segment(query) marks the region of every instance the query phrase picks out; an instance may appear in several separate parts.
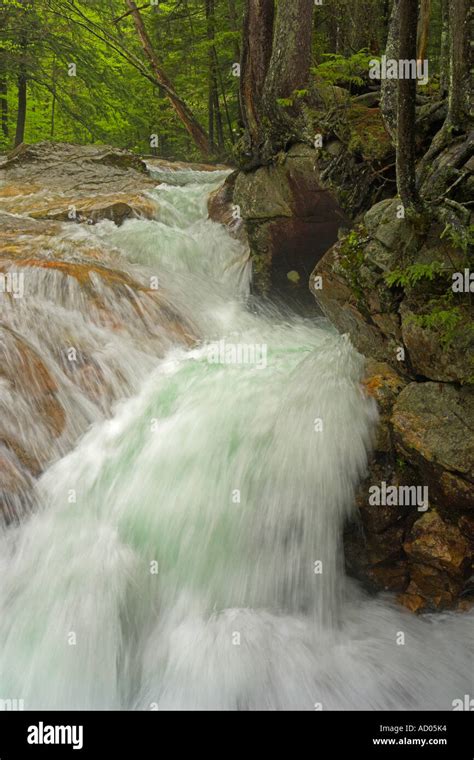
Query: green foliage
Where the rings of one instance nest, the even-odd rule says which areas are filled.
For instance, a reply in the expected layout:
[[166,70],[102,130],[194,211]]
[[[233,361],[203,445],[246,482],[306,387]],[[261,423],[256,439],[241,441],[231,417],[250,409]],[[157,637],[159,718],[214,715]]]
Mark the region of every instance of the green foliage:
[[[12,148],[16,125],[17,105],[17,82],[20,66],[25,67],[28,93],[25,142],[49,139],[76,142],[104,142],[146,154],[155,153],[166,156],[192,160],[200,158],[200,154],[160,87],[150,82],[151,70],[143,52],[130,14],[119,20],[127,10],[123,0],[25,0],[26,7],[15,0],[1,0],[0,5],[0,80],[7,84],[8,136],[0,129],[0,151]],[[209,114],[209,60],[213,48],[217,62],[219,104],[227,153],[238,133],[238,77],[232,76],[232,64],[238,60],[236,48],[240,39],[240,29],[234,28],[226,4],[215,3],[215,37],[209,40],[204,0],[170,0],[157,6],[140,3],[142,18],[162,66],[182,100],[186,102],[202,126],[207,130]],[[242,16],[243,0],[235,0],[238,19]],[[76,63],[77,76],[69,76],[69,63]],[[158,148],[151,148],[151,135],[158,135]],[[20,44],[22,32],[27,43],[23,49]]]
[[385,279],[389,287],[395,287],[412,288],[424,280],[432,282],[441,275],[449,271],[441,262],[435,261],[428,264],[420,263],[413,264],[403,269],[397,269],[390,272],[385,275]]
[[440,334],[440,342],[446,347],[452,343],[458,328],[462,320],[462,313],[460,308],[456,306],[445,308],[436,304],[426,315],[416,315],[413,318],[421,327],[434,330]]
[[359,225],[358,227],[350,231],[346,237],[340,242],[337,267],[341,272],[350,284],[352,290],[356,296],[359,306],[363,309],[365,299],[360,274],[360,269],[364,261],[364,252],[365,246],[369,239],[363,226]]
[[356,53],[347,57],[339,54],[327,53],[323,54],[324,61],[312,69],[313,72],[318,79],[321,79],[329,84],[341,86],[362,86],[368,78],[369,64],[373,57],[366,48]]
[[460,250],[466,255],[470,247],[474,245],[474,225],[470,225],[469,227],[461,226],[456,226],[448,223],[441,234],[440,238],[442,239],[447,237],[450,240],[454,247]]
[[276,102],[279,106],[284,107],[292,107],[294,103],[293,99],[291,98],[278,98]]

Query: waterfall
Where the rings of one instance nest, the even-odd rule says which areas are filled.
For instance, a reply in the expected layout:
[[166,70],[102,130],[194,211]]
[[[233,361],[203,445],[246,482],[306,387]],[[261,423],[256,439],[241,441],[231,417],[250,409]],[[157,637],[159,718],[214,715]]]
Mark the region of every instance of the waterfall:
[[[168,304],[188,322],[194,341],[156,346],[157,336],[145,339],[130,309],[130,329],[127,335],[90,325],[80,291],[62,294],[63,305],[50,308],[57,320],[43,342],[53,372],[54,341],[59,341],[58,311],[87,344],[96,346],[101,369],[121,378],[111,406],[99,413],[64,381],[61,392],[81,437],[68,454],[61,450],[36,487],[34,509],[22,522],[4,528],[0,536],[0,698],[24,699],[26,709],[325,709],[451,709],[452,700],[472,691],[472,650],[469,633],[473,615],[439,614],[417,618],[397,607],[388,594],[372,597],[344,574],[342,534],[345,521],[355,512],[354,492],[366,469],[377,416],[374,404],[360,389],[364,359],[326,321],[287,315],[267,306],[248,308],[250,269],[246,249],[221,226],[207,219],[206,201],[209,190],[221,183],[224,173],[156,171],[156,220],[128,220],[119,228],[107,220],[91,228],[64,228],[62,247],[79,241],[112,247],[125,270],[138,279],[156,276]],[[41,342],[27,300],[15,316],[15,325],[28,330],[33,346]],[[36,298],[45,299],[52,280],[38,284]]]

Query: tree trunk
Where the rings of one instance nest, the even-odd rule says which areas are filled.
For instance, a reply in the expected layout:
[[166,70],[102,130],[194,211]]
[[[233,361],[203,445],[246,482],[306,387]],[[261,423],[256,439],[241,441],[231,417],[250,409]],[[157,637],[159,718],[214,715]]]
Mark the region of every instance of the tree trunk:
[[[238,19],[235,0],[228,0],[229,14],[231,28],[234,33],[240,31],[240,25]],[[241,63],[241,49],[238,38],[234,42],[234,63]],[[239,87],[238,98],[238,120],[239,126],[243,126],[244,124],[240,99],[240,89]],[[236,142],[235,141],[229,117],[227,115],[232,143]],[[221,80],[221,88],[224,93],[224,89]],[[226,105],[226,113],[227,111],[227,102]]]
[[440,51],[440,94],[443,98],[447,95],[449,86],[449,80],[450,54],[449,50],[450,46],[449,36],[449,0],[441,0],[441,28]]
[[418,25],[417,46],[417,59],[421,61],[426,60],[427,49],[429,38],[431,11],[431,0],[421,0],[420,7],[420,13]]
[[192,138],[198,147],[204,155],[209,155],[211,151],[208,137],[203,129],[186,104],[177,94],[170,80],[161,67],[150,40],[138,9],[133,0],[124,0],[132,15],[136,30],[145,54],[155,77],[157,81],[163,89],[177,115]]
[[[233,32],[237,32],[240,27],[238,20],[236,7],[235,0],[228,0],[229,17],[231,24],[231,28]],[[234,43],[234,50],[235,62],[239,62],[241,59],[241,55],[240,44],[237,38]]]
[[54,137],[55,125],[56,102],[56,86],[54,83],[53,86],[52,98],[51,111],[50,135],[51,139],[55,138]]
[[[397,138],[397,81],[393,79],[382,79],[381,84],[381,111],[385,126],[391,137],[394,144],[396,144]],[[385,53],[387,59],[399,60],[400,36],[400,0],[394,0],[390,21]]]
[[18,77],[18,105],[17,116],[16,131],[14,145],[16,147],[24,142],[24,137],[26,120],[27,98],[27,78],[23,69]]
[[[222,73],[220,67],[218,58],[217,51],[214,47],[214,52],[215,64],[222,95],[228,128],[230,141],[232,145],[235,143],[234,133],[233,132],[232,123],[229,111],[226,93],[225,85],[222,77]],[[222,143],[224,146],[224,137],[222,137]]]
[[244,21],[240,85],[240,98],[243,120],[246,131],[247,151],[249,156],[257,149],[261,138],[260,131],[262,115],[261,111],[263,90],[272,52],[273,27],[274,21],[274,0],[246,0],[246,9]]
[[469,0],[454,0],[449,3],[449,80],[448,111],[446,119],[442,127],[434,137],[430,146],[419,165],[419,183],[423,191],[423,187],[429,184],[430,176],[430,168],[434,159],[448,146],[453,137],[453,133],[463,133],[467,131],[471,122],[470,111],[470,99],[471,95],[470,78],[470,38],[469,31],[470,9]]
[[[410,212],[419,211],[421,206],[416,187],[415,140],[415,132],[414,128],[416,112],[415,108],[416,96],[416,77],[398,78],[397,148],[396,163],[398,192],[406,211]],[[400,0],[399,4],[400,22],[400,35],[399,58],[403,60],[416,60],[417,24],[417,3],[412,0]]]
[[312,27],[314,4],[312,0],[293,0],[289,3],[279,2],[277,6],[272,53],[267,77],[265,81],[264,94],[267,109],[272,109],[276,98],[290,98],[296,89],[302,89],[307,86],[311,61]]
[[[22,18],[20,36],[20,57],[19,72],[17,82],[18,86],[17,115],[16,129],[14,145],[16,147],[24,141],[25,126],[26,122],[27,100],[27,80],[26,59],[28,44],[28,38],[24,25],[23,27],[24,20]],[[27,2],[20,0],[20,4],[23,12],[27,11]]]
[[6,74],[2,73],[0,76],[0,116],[2,133],[5,138],[9,138],[8,115],[8,87]]
[[450,85],[448,105],[448,123],[454,130],[463,131],[469,122],[469,101],[471,89],[470,74],[471,65],[469,23],[470,15],[470,0],[452,0],[449,5],[450,23]]
[[[217,138],[217,144],[220,151],[222,151],[224,146],[224,141],[222,119],[220,109],[218,87],[218,82],[217,59],[215,47],[211,45],[208,52],[209,70],[209,140],[212,147],[214,147],[215,135]],[[207,25],[207,36],[209,41],[213,42],[215,35],[215,29],[214,0],[205,0],[205,6]],[[214,132],[214,122],[216,127]]]
[[[272,54],[264,87],[262,104],[265,121],[262,156],[265,162],[271,161],[278,152],[285,149],[291,143],[301,139],[302,126],[300,118],[301,114],[298,99],[295,95],[295,90],[304,90],[308,85],[311,60],[312,29],[314,5],[312,0],[294,0],[290,3],[278,2],[274,26]],[[292,101],[292,105],[281,105],[280,100]]]

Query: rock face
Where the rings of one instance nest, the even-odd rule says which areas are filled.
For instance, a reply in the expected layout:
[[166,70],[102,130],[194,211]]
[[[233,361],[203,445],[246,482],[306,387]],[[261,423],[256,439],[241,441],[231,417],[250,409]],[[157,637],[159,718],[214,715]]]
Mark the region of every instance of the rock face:
[[[408,219],[400,218],[401,208],[399,198],[379,202],[363,216],[361,223],[328,251],[316,266],[310,278],[310,287],[322,309],[340,331],[349,333],[356,348],[369,357],[388,362],[399,372],[429,380],[470,384],[474,375],[473,355],[474,343],[473,317],[474,311],[469,292],[453,294],[451,287],[453,271],[463,272],[468,263],[465,253],[446,235],[444,226],[436,221],[418,227]],[[401,276],[391,287],[386,277],[401,272]]]
[[[381,589],[400,592],[399,601],[413,611],[435,610],[466,605],[470,592],[469,579],[472,573],[474,557],[474,466],[473,411],[474,395],[471,390],[444,384],[409,382],[386,364],[368,360],[364,389],[379,401],[380,421],[368,475],[359,488],[357,501],[361,522],[348,526],[345,537],[346,563],[349,571],[374,590]],[[425,506],[423,499],[389,505],[381,503],[374,504],[371,496],[374,487],[383,483],[388,487],[419,489],[418,493],[427,499]]]
[[471,389],[430,382],[426,383],[410,383],[400,394],[393,407],[392,424],[396,449],[400,456],[416,464],[423,479],[430,489],[430,499],[444,510],[474,509],[474,438],[472,432],[474,428],[474,395]]
[[239,172],[236,177],[232,201],[244,221],[253,258],[254,282],[256,289],[261,293],[284,291],[291,286],[287,273],[293,272],[299,275],[302,290],[314,264],[337,238],[338,228],[348,221],[331,192],[322,187],[316,162],[316,152],[307,145],[294,145],[280,162],[248,172]]
[[[463,272],[469,264],[459,228],[448,234],[450,227],[432,218],[416,221],[404,218],[398,197],[381,201],[364,214],[359,223],[318,262],[310,278],[310,287],[321,309],[341,332],[349,334],[356,348],[368,358],[364,389],[379,401],[380,421],[370,469],[358,492],[359,522],[347,527],[345,539],[347,569],[373,589],[400,591],[399,600],[412,611],[464,608],[474,599],[469,580],[473,565],[474,453],[474,390],[473,386],[474,310],[469,291],[456,292],[451,288],[453,272]],[[460,193],[456,200],[465,203],[466,167],[457,161],[455,170],[444,155],[436,159],[438,180],[444,165]],[[401,503],[375,503],[371,498],[375,486],[382,488],[395,487],[398,495],[411,487],[412,501]],[[427,509],[416,502],[417,488],[427,496]],[[466,156],[457,145],[458,155]]]
[[[94,223],[103,219],[109,219],[118,224],[131,217],[155,218],[157,209],[156,203],[146,194],[156,186],[156,181],[150,178],[145,164],[137,157],[124,151],[100,146],[77,146],[64,143],[46,143],[31,145],[20,145],[0,166],[0,211],[28,215],[34,218]],[[114,192],[104,193],[104,187],[111,187]]]

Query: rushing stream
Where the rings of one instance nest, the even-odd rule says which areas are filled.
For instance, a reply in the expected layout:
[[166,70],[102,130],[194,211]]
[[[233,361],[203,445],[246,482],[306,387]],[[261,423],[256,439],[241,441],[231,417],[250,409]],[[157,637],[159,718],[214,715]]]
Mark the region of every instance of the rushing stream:
[[[0,697],[23,699],[27,708],[120,709],[452,709],[452,701],[472,692],[471,615],[449,614],[417,618],[396,606],[390,596],[370,597],[343,573],[342,526],[354,510],[354,491],[366,468],[377,411],[361,390],[362,357],[324,321],[286,315],[262,304],[248,306],[250,271],[245,250],[224,228],[206,219],[206,195],[225,175],[189,172],[157,174],[157,220],[129,220],[119,228],[106,221],[92,228],[74,227],[74,234],[115,246],[133,270],[156,275],[171,304],[190,321],[200,339],[196,346],[169,346],[161,359],[114,335],[87,335],[106,347],[104,362],[120,366],[129,397],[114,406],[110,418],[94,422],[72,450],[41,476],[34,512],[19,526],[3,530],[0,549]],[[73,317],[81,319],[79,304]]]

